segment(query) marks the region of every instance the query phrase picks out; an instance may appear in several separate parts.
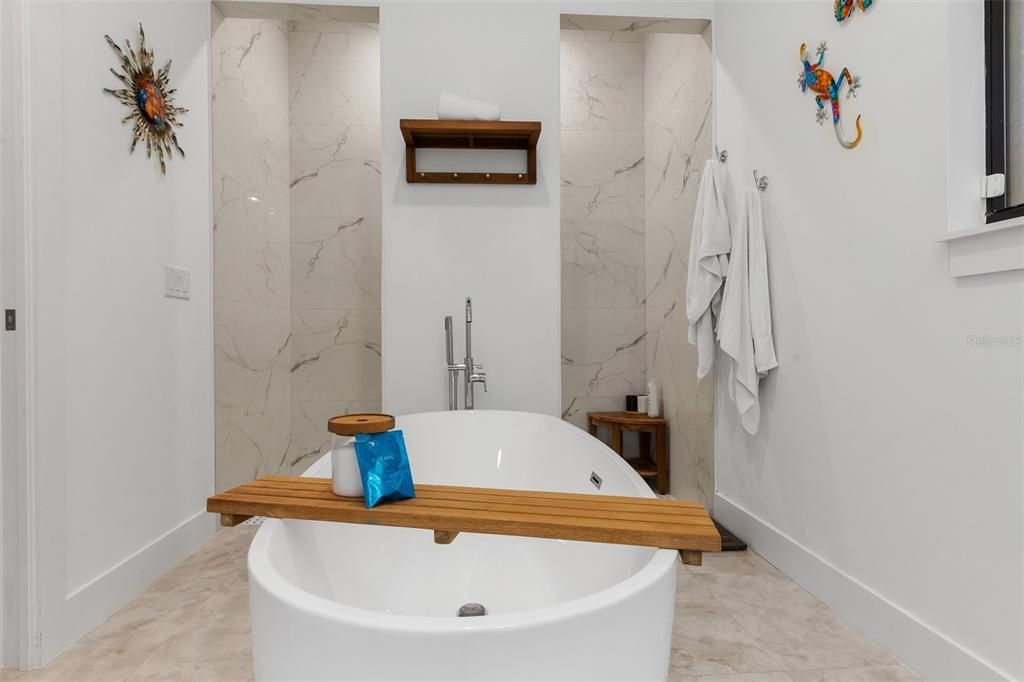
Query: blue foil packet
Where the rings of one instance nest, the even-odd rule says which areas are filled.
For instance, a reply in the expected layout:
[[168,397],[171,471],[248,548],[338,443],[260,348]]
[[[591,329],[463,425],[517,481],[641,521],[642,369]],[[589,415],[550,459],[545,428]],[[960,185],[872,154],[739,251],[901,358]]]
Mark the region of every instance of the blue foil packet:
[[382,502],[415,498],[414,486],[403,433],[400,429],[376,434],[357,434],[355,444],[356,457],[363,485],[366,507],[371,508]]

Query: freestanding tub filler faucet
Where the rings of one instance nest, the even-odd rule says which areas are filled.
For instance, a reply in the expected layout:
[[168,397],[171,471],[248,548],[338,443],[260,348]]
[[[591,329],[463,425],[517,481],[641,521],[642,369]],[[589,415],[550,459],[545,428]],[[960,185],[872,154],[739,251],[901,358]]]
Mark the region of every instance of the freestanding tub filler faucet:
[[487,391],[486,374],[483,370],[483,366],[474,363],[472,355],[472,305],[471,298],[467,297],[465,311],[465,355],[463,364],[455,364],[454,359],[454,345],[452,316],[445,316],[444,325],[446,345],[446,361],[448,373],[448,394],[449,410],[458,410],[458,395],[459,373],[463,373],[464,409],[470,410],[474,408],[474,384],[479,383],[483,384],[485,392]]

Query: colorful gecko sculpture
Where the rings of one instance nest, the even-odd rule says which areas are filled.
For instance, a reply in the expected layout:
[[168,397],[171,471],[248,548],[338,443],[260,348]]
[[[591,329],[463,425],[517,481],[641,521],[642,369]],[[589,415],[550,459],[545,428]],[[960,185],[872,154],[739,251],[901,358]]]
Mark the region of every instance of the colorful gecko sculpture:
[[852,14],[855,6],[859,7],[863,11],[871,7],[873,0],[835,0],[834,10],[836,20],[841,23]]
[[825,109],[825,102],[830,102],[835,132],[839,142],[845,149],[852,149],[858,146],[863,138],[859,115],[856,120],[857,137],[851,141],[846,139],[842,127],[840,117],[839,92],[845,81],[848,85],[847,98],[856,95],[861,83],[861,78],[852,76],[847,68],[843,68],[838,80],[830,73],[821,67],[827,48],[826,42],[821,42],[817,49],[818,60],[816,64],[811,64],[806,44],[801,44],[800,57],[803,64],[803,70],[799,77],[798,83],[803,93],[809,89],[816,94],[815,99],[818,107],[817,120],[819,124],[823,124],[826,116]]

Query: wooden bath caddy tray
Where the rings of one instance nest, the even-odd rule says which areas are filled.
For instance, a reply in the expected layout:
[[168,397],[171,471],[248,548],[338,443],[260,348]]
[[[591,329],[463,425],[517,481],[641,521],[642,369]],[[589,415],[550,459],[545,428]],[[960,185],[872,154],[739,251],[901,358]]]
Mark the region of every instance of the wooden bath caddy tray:
[[330,478],[265,476],[207,499],[207,511],[221,514],[221,525],[233,526],[255,516],[416,528],[433,530],[435,543],[449,544],[460,531],[468,532],[646,546],[680,550],[684,562],[700,564],[702,551],[721,551],[721,538],[703,505],[698,502],[588,494],[544,492],[416,484],[416,498],[367,509],[362,498],[340,497],[332,493]]

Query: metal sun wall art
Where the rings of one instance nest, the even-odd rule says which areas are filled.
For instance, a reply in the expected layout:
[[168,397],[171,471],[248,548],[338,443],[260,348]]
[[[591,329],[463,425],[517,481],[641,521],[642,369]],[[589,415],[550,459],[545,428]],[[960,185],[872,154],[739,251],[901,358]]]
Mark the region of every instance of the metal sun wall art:
[[847,85],[846,98],[855,97],[862,83],[859,76],[852,76],[847,68],[843,68],[838,79],[821,67],[828,48],[826,42],[821,42],[817,49],[817,62],[812,65],[806,43],[800,46],[800,58],[803,63],[803,69],[798,78],[798,85],[803,93],[810,89],[815,95],[815,100],[818,107],[817,120],[819,124],[823,124],[827,115],[825,111],[825,103],[830,104],[836,137],[841,145],[847,149],[855,149],[862,140],[861,118],[858,114],[856,121],[857,137],[851,141],[846,138],[841,124],[839,95],[843,84]]
[[129,154],[133,152],[140,140],[145,141],[147,158],[151,158],[155,149],[162,174],[166,173],[165,158],[172,158],[175,148],[183,159],[185,154],[178,142],[174,129],[183,125],[178,119],[189,110],[173,105],[176,90],[169,87],[170,59],[160,71],[154,72],[154,55],[152,50],[147,49],[144,31],[140,23],[138,49],[133,51],[130,40],[126,39],[124,51],[107,35],[103,36],[120,60],[120,71],[110,68],[111,73],[125,86],[117,90],[104,88],[104,92],[114,96],[131,111],[122,119],[122,123],[134,122],[133,135]]
[[873,5],[873,0],[835,0],[834,9],[835,18],[838,22],[842,22],[849,18],[854,11],[855,7],[859,7],[863,11],[868,9]]

